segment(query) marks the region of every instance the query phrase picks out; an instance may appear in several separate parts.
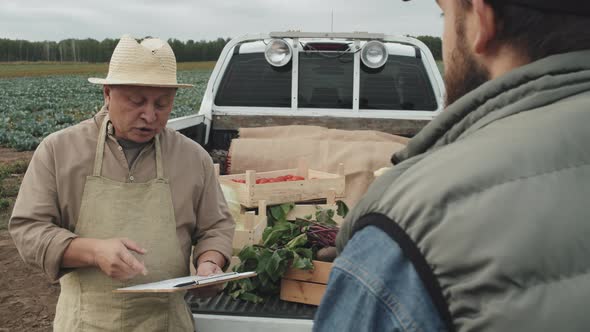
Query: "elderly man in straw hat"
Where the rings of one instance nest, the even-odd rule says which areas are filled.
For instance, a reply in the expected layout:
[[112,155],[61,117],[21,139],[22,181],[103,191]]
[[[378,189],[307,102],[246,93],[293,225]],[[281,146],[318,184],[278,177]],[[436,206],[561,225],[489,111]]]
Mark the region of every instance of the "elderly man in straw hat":
[[10,222],[10,232],[24,261],[43,270],[52,281],[60,280],[61,288],[54,325],[55,331],[130,331],[194,331],[192,317],[181,292],[168,295],[141,295],[113,294],[111,290],[125,286],[188,275],[192,245],[198,275],[219,274],[230,258],[234,224],[219,186],[211,159],[199,145],[178,133],[165,127],[173,106],[176,89],[192,86],[177,83],[175,55],[169,45],[158,39],[145,39],[140,44],[134,39],[124,35],[113,53],[106,79],[88,79],[93,83],[103,85],[105,106],[93,118],[48,136],[36,150],[23,181]]

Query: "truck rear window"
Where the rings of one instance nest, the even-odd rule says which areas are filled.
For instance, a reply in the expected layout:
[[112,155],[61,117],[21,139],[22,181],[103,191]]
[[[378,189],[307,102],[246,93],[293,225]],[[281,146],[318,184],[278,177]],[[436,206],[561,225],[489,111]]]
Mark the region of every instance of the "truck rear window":
[[[376,109],[383,110],[411,110],[434,111],[438,108],[435,96],[421,59],[413,57],[389,55],[387,63],[381,69],[373,70],[361,65],[360,76],[359,109],[364,110]],[[247,53],[243,54],[234,54],[222,79],[214,103],[219,106],[263,107],[291,107],[291,94],[292,68],[291,63],[282,68],[276,68],[268,64],[262,53]],[[325,52],[303,52],[299,54],[298,107],[305,108],[352,109],[353,89],[354,61],[352,53]]]
[[352,109],[353,89],[354,61],[353,54],[349,53],[331,52],[308,52],[299,54],[299,73],[298,96],[298,106],[302,108],[329,108]]
[[408,110],[435,111],[437,108],[437,102],[431,85],[423,64],[419,58],[405,56],[389,55],[387,63],[376,71],[361,65],[360,78],[359,109]]
[[292,77],[290,64],[278,69],[273,67],[267,62],[262,53],[248,53],[244,54],[237,54],[233,56],[226,70],[215,99],[215,104],[221,106],[267,107],[291,107],[291,85]]

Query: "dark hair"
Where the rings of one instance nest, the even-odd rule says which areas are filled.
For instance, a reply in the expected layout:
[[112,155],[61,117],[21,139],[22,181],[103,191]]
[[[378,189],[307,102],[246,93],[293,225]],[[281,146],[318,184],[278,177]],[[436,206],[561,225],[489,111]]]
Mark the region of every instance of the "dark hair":
[[[590,17],[554,12],[544,11],[522,6],[502,3],[502,1],[492,1],[486,0],[493,8],[497,17],[497,23],[498,29],[496,37],[496,41],[508,43],[532,62],[550,55],[575,51],[590,49]],[[471,0],[461,0],[460,2],[466,9],[471,6]]]

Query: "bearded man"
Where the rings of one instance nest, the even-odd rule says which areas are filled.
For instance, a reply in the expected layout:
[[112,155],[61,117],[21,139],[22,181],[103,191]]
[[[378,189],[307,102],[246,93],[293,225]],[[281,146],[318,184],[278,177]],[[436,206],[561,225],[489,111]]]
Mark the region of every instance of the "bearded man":
[[351,211],[338,237],[337,244],[340,255],[335,262],[326,293],[316,316],[314,331],[586,331],[590,325],[588,310],[590,303],[590,210],[587,205],[590,191],[590,45],[590,2],[574,0],[437,0],[444,17],[443,51],[447,109],[410,141],[406,149],[392,156],[394,167],[378,178],[358,205]]

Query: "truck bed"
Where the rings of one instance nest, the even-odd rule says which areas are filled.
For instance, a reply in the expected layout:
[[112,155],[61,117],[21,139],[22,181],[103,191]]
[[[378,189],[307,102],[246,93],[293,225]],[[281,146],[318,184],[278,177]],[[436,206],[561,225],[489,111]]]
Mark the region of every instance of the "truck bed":
[[309,305],[291,302],[282,301],[278,297],[272,298],[261,304],[256,304],[241,300],[234,300],[228,295],[222,293],[214,297],[204,299],[196,298],[189,294],[187,295],[186,299],[190,307],[193,314],[220,315],[238,316],[261,317],[277,318],[300,319],[312,320],[318,307]]

